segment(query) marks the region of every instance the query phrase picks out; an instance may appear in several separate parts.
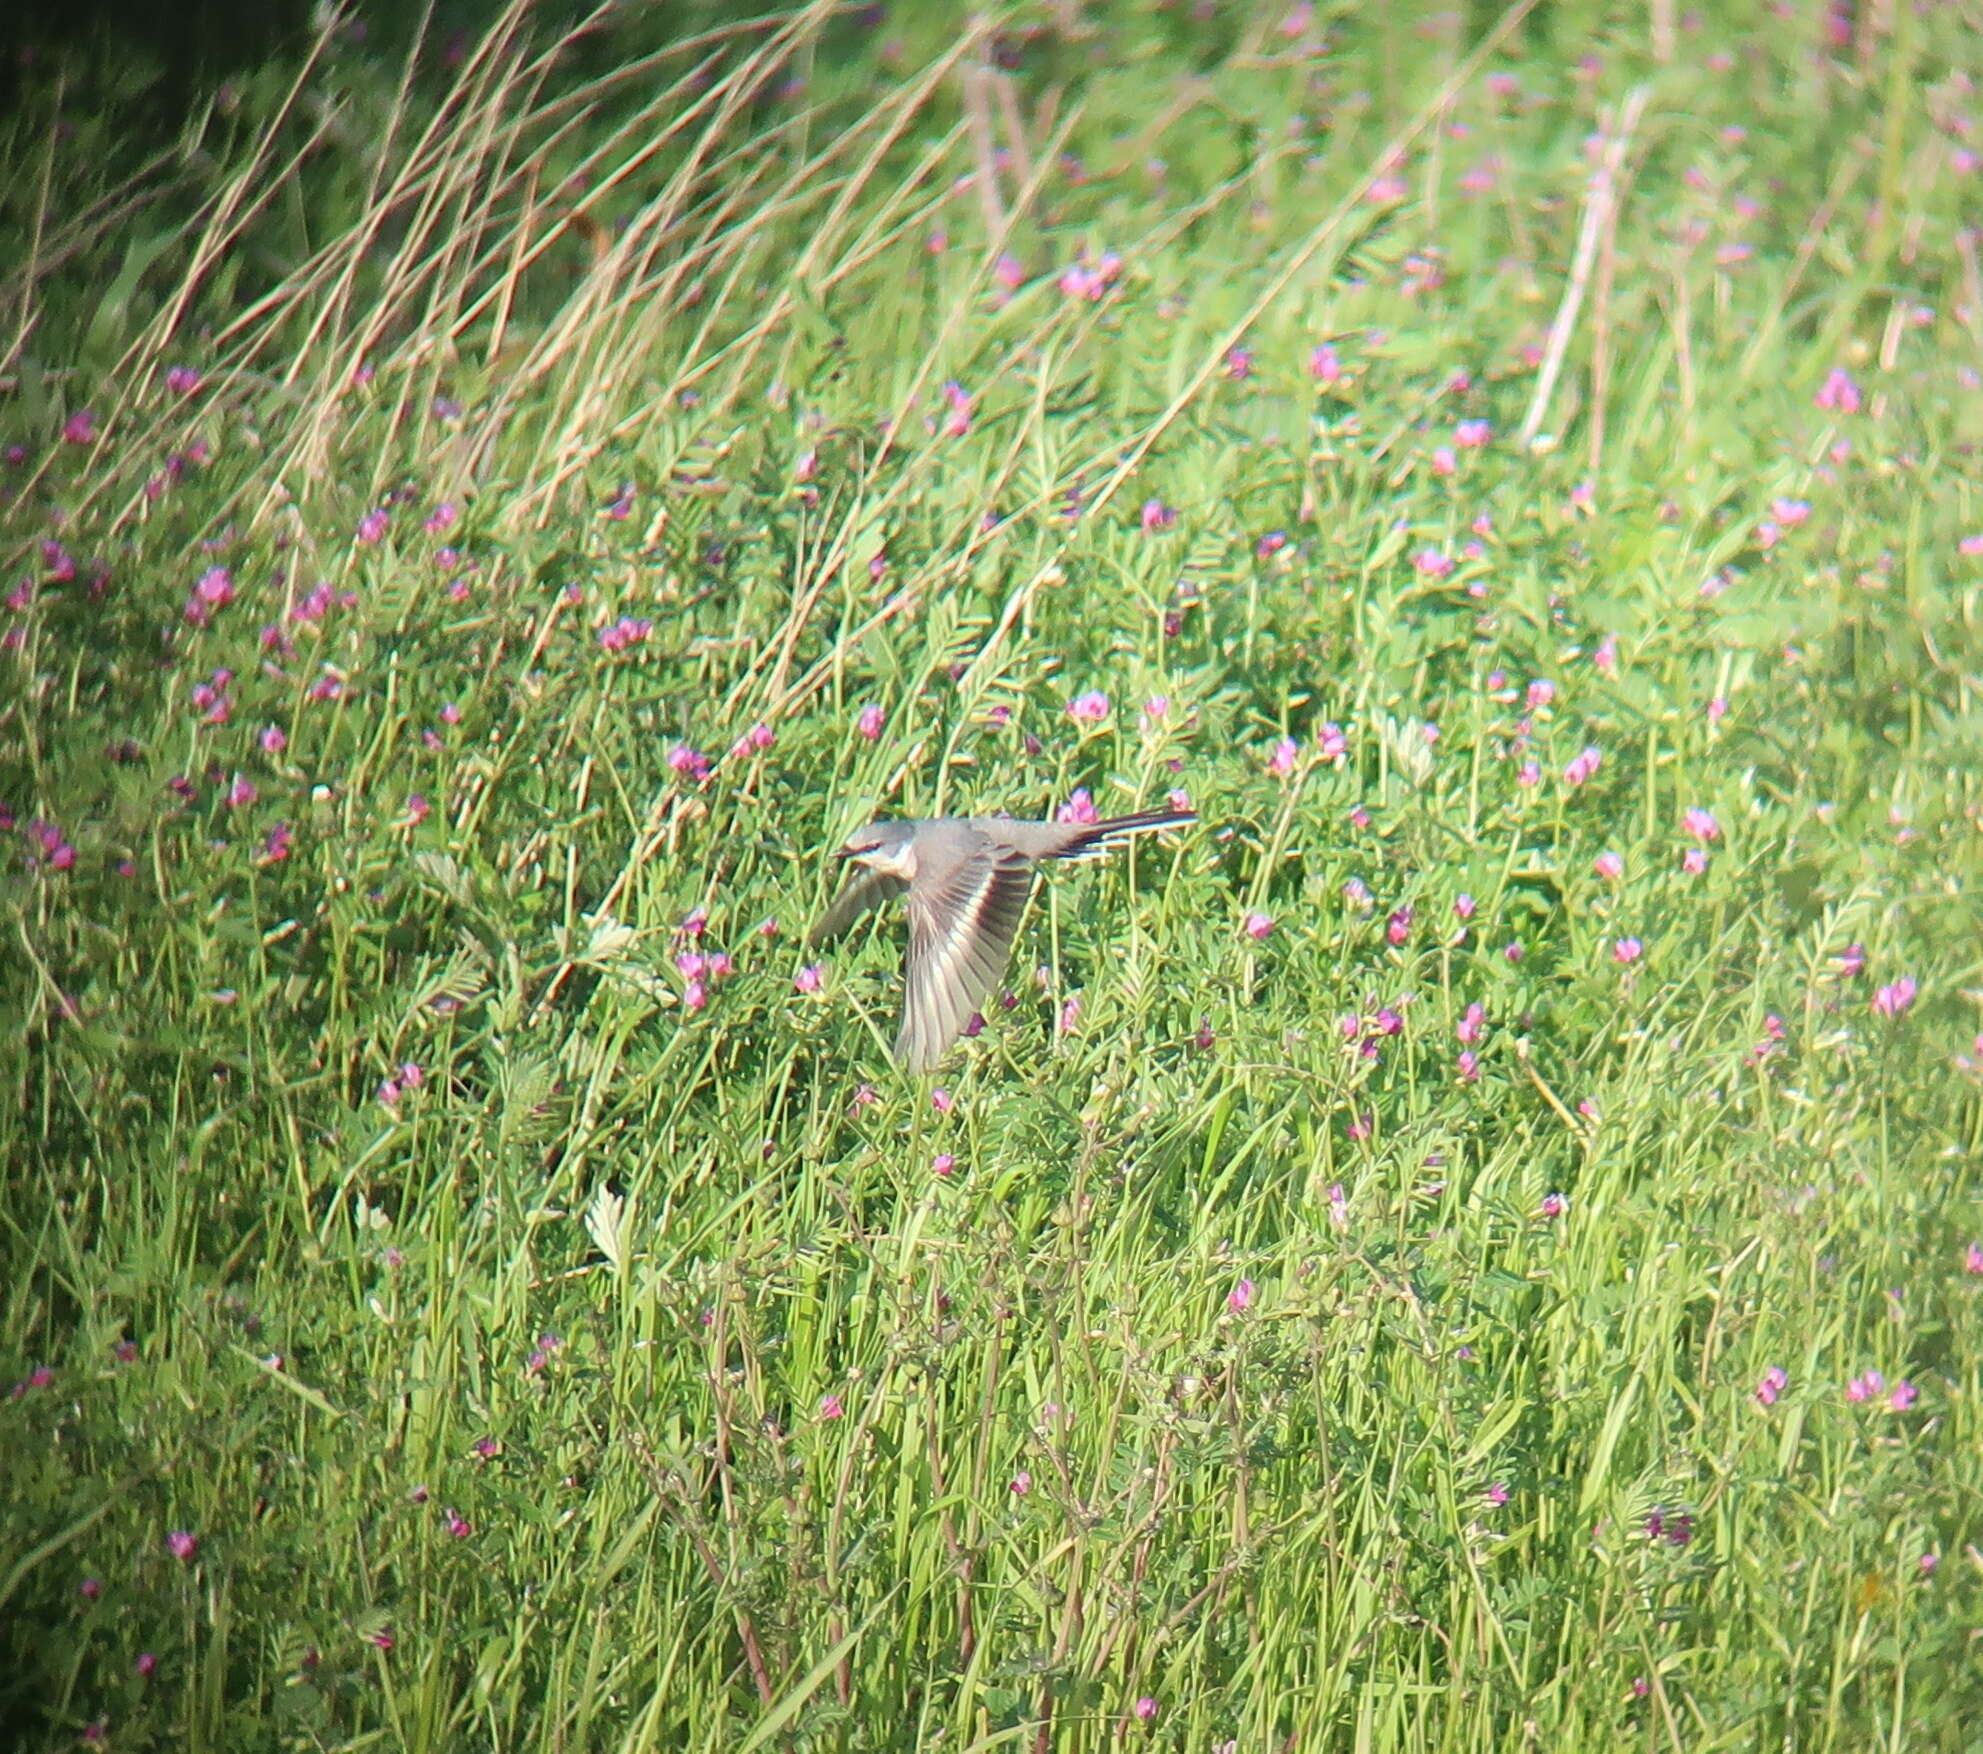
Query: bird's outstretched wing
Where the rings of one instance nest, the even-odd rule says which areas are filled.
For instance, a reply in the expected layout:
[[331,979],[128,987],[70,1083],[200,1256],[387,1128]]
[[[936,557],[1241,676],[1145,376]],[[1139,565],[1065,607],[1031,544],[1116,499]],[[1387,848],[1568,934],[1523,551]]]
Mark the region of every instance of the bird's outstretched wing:
[[907,889],[908,885],[902,879],[877,872],[863,866],[852,866],[840,892],[827,911],[808,933],[808,942],[817,945],[842,933],[864,913]]
[[895,1047],[896,1060],[911,1073],[930,1071],[1004,973],[1033,879],[1030,862],[1016,853],[988,845],[962,859],[939,881],[920,886],[909,895],[910,940],[907,954],[904,1015]]
[[971,826],[996,846],[1016,850],[1036,859],[1084,860],[1107,856],[1121,842],[1135,836],[1190,824],[1197,818],[1190,809],[1162,808],[1083,824],[1058,821],[1027,821],[999,818],[973,818]]

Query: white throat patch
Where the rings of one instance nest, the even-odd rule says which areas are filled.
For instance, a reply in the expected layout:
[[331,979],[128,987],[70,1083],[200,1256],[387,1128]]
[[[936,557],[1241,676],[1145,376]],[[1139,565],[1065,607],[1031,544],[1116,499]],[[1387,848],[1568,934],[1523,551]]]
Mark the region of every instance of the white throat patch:
[[892,852],[881,849],[855,856],[855,860],[882,875],[904,881],[913,881],[917,867],[913,844],[906,841]]

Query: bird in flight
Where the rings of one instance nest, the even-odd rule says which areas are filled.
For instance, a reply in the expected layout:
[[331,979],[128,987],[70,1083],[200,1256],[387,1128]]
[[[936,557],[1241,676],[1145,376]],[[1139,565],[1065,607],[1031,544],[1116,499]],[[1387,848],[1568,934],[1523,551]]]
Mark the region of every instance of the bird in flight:
[[904,1011],[893,1054],[912,1075],[932,1070],[998,981],[1007,963],[1039,860],[1104,857],[1121,840],[1196,820],[1193,811],[1165,808],[1084,824],[977,817],[874,822],[855,833],[836,855],[851,868],[840,893],[809,936],[815,945],[842,932],[866,911],[897,895],[905,895],[909,921]]

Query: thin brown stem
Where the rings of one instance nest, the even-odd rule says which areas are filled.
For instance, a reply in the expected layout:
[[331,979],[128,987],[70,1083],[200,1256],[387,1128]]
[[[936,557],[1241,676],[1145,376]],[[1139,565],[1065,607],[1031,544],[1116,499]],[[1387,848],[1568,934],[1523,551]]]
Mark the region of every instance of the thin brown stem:
[[1650,96],[1649,87],[1641,86],[1631,91],[1615,124],[1604,129],[1606,139],[1588,185],[1571,270],[1550,331],[1530,406],[1517,435],[1523,449],[1533,444],[1542,428],[1596,264],[1601,239],[1615,209],[1623,163]]

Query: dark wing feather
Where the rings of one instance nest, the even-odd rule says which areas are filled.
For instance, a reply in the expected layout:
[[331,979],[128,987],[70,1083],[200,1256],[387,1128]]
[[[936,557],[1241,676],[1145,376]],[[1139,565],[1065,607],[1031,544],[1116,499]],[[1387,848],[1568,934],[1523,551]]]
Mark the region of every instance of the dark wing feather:
[[876,872],[865,866],[850,867],[848,877],[837,897],[824,915],[808,934],[808,942],[816,945],[840,934],[864,913],[907,889],[908,885],[901,879]]
[[926,896],[911,892],[908,907],[910,922],[904,1014],[895,1049],[897,1061],[912,1074],[932,1069],[1004,973],[1031,887],[1032,869],[1024,858],[988,847],[965,858]]

